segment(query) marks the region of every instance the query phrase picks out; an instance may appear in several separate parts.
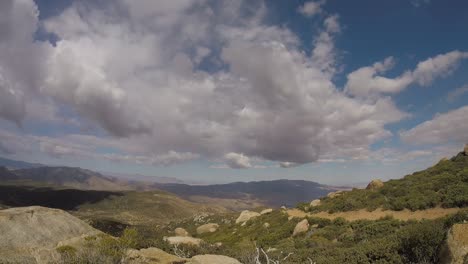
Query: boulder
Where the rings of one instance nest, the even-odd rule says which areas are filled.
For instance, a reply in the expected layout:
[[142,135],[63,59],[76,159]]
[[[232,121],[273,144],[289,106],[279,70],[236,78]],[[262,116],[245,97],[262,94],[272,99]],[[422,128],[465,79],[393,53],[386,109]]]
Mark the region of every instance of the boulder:
[[69,243],[78,244],[80,240],[84,243],[86,237],[99,235],[103,233],[93,228],[83,221],[62,210],[35,206],[27,207],[13,208],[0,211],[0,263],[10,262],[19,263],[46,263],[57,262],[60,257],[55,248],[59,245],[66,245]]
[[270,209],[265,209],[260,212],[261,215],[268,214],[273,212],[273,209],[269,208]]
[[253,218],[260,216],[260,214],[256,212],[254,212],[247,210],[243,210],[245,211],[242,211],[238,218],[236,220],[236,224],[243,223],[247,222],[248,221]]
[[381,188],[385,185],[384,184],[380,179],[374,179],[376,180],[372,180],[367,186],[366,189],[371,190],[376,190]]
[[293,236],[295,236],[299,234],[307,232],[309,228],[309,224],[307,219],[304,219],[296,225],[293,232]]
[[191,235],[183,228],[179,228],[181,227],[177,228],[174,231],[175,235],[178,236],[187,237]]
[[242,264],[242,263],[235,259],[230,257],[219,255],[199,255],[192,257],[189,262],[186,263],[188,264]]
[[332,192],[327,194],[327,197],[330,198],[334,198],[339,196],[343,194],[344,191],[335,191],[337,192]]
[[463,259],[468,258],[467,253],[468,255],[468,224],[454,224],[448,232],[446,242],[442,250],[441,255],[441,263],[461,264],[466,263]]
[[147,249],[133,250],[135,249],[128,250],[126,258],[124,263],[133,264],[166,264],[181,263],[185,263],[188,259],[181,258],[171,254],[167,253],[160,249],[156,248],[145,248]]
[[198,246],[201,244],[202,240],[198,238],[188,237],[176,236],[172,236],[174,237],[165,237],[164,240],[165,241],[172,245],[177,245],[182,244],[189,245]]
[[197,234],[210,233],[216,232],[219,227],[219,225],[215,223],[210,223],[199,226],[196,230]]
[[311,200],[310,207],[314,207],[319,206],[321,205],[321,201],[320,199],[316,199],[312,201]]
[[226,256],[218,255],[198,255],[191,258],[182,258],[172,255],[161,250],[157,248],[146,248],[148,249],[134,250],[129,250],[125,259],[123,263],[130,264],[172,264],[181,263],[190,264],[243,264],[235,259]]

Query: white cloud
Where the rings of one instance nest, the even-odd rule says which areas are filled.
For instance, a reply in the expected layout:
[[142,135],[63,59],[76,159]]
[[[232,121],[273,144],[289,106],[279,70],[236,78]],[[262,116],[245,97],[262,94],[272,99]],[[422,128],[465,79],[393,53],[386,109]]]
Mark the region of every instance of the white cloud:
[[362,97],[375,96],[384,93],[397,93],[405,89],[411,84],[416,83],[422,86],[429,86],[436,78],[448,76],[456,70],[461,60],[468,58],[468,52],[453,51],[445,54],[438,55],[418,63],[417,67],[412,71],[407,71],[395,78],[388,78],[379,75],[391,69],[394,65],[394,59],[391,57],[387,58],[382,62],[378,62],[371,66],[361,68],[347,75],[348,80],[345,87],[346,92],[352,95]]
[[407,143],[416,144],[440,144],[450,142],[457,142],[460,144],[468,143],[468,124],[467,120],[468,114],[468,106],[465,106],[458,109],[445,113],[436,115],[433,119],[422,123],[411,129],[400,133],[401,138]]
[[[78,1],[56,17],[43,21],[44,29],[58,37],[57,45],[34,41],[31,36],[37,28],[37,18],[8,20],[28,29],[22,38],[4,38],[15,40],[7,46],[18,53],[34,50],[33,62],[25,59],[20,68],[11,60],[1,60],[1,73],[8,87],[14,86],[15,94],[23,94],[15,105],[22,106],[12,115],[3,110],[2,117],[9,120],[22,121],[23,111],[38,109],[44,106],[21,108],[25,101],[35,98],[35,102],[53,102],[79,117],[77,122],[94,124],[104,131],[97,131],[102,137],[86,135],[68,135],[61,138],[31,138],[37,149],[52,156],[75,156],[124,162],[164,165],[201,158],[210,159],[226,155],[231,167],[255,167],[250,163],[253,157],[268,161],[298,165],[324,159],[353,159],[365,156],[373,143],[391,136],[385,125],[401,120],[407,115],[399,110],[390,98],[381,96],[372,100],[351,97],[336,88],[333,79],[337,66],[334,38],[340,31],[339,16],[333,15],[324,18],[321,31],[315,36],[312,54],[306,54],[297,35],[284,26],[276,26],[263,23],[268,10],[262,1],[222,1],[215,3],[204,1],[135,1],[121,0],[107,2],[97,7],[93,1]],[[448,72],[446,67],[430,67],[422,65],[417,82],[427,81],[425,72]],[[373,65],[365,78],[371,78],[389,65]],[[35,7],[32,1],[23,0],[12,3],[30,3],[20,9],[27,13],[34,13]],[[113,150],[103,154],[97,151],[99,145]],[[198,66],[202,60],[210,67],[208,71]],[[0,92],[11,95],[10,88],[0,88]],[[51,105],[50,117],[59,116]],[[445,64],[437,59],[432,64]],[[1,56],[8,56],[6,52],[0,51]]]
[[226,163],[230,168],[239,169],[251,168],[252,167],[249,157],[246,156],[242,154],[231,152],[232,153],[228,153],[224,156]]
[[447,97],[447,101],[452,102],[456,100],[465,94],[467,94],[468,92],[468,84],[467,84],[452,91],[448,93]]
[[303,15],[307,17],[311,17],[322,12],[322,5],[326,2],[324,1],[308,1],[310,2],[306,2],[297,9],[298,12]]

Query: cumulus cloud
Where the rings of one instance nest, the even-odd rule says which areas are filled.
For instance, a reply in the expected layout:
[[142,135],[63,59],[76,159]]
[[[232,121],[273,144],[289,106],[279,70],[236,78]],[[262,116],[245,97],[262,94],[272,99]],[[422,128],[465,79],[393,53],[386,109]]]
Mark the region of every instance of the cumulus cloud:
[[228,166],[231,168],[238,169],[252,168],[249,157],[246,156],[240,153],[236,153],[232,152],[231,153],[227,153],[224,157]]
[[[371,100],[351,97],[338,89],[332,81],[338,65],[334,39],[341,30],[338,15],[324,16],[319,32],[313,40],[312,54],[306,54],[297,35],[286,27],[268,24],[265,20],[268,11],[262,1],[145,1],[118,0],[97,4],[93,1],[75,1],[71,6],[55,17],[42,21],[43,30],[58,37],[55,46],[32,39],[38,26],[37,10],[32,0],[2,2],[1,12],[9,12],[10,16],[1,16],[0,39],[6,39],[0,51],[0,100],[9,100],[15,107],[0,108],[0,116],[16,123],[24,118],[25,100],[47,102],[52,101],[79,117],[79,121],[97,125],[99,137],[88,135],[68,135],[63,138],[31,138],[39,150],[53,157],[76,156],[85,158],[159,165],[167,165],[201,158],[208,159],[223,157],[230,167],[239,168],[256,167],[251,165],[251,158],[279,162],[284,168],[322,160],[364,157],[369,151],[370,145],[392,135],[385,126],[402,119],[407,115],[397,108],[391,98],[383,96]],[[455,53],[447,57],[436,57],[429,62],[420,64],[411,75],[411,81],[425,85],[432,80],[430,76],[442,76],[451,72],[454,64],[466,53]],[[367,90],[381,90],[378,77],[392,65],[391,61],[376,64],[361,71],[347,89],[350,94],[362,93],[358,87],[367,80],[374,82]],[[30,59],[12,60],[8,51],[29,55]],[[383,92],[390,92],[406,85],[389,83]],[[6,24],[21,26],[12,31],[2,25]],[[98,146],[113,150],[103,154],[98,150]]]
[[467,120],[468,114],[468,106],[465,106],[458,109],[445,113],[436,115],[433,119],[420,124],[409,130],[401,132],[400,135],[405,142],[413,144],[437,144],[446,143],[452,141],[462,144],[468,142],[468,124]]
[[436,78],[448,76],[456,70],[461,60],[468,58],[468,52],[453,51],[447,53],[438,55],[432,58],[419,62],[414,71],[407,71],[395,78],[388,78],[379,75],[391,70],[395,63],[392,57],[386,58],[384,61],[375,63],[371,66],[361,68],[348,74],[345,88],[346,92],[352,95],[361,97],[372,96],[384,93],[385,94],[397,93],[405,89],[411,84],[415,83],[421,86],[429,86]]
[[311,17],[315,15],[320,13],[322,10],[322,5],[326,2],[324,1],[308,1],[310,2],[306,2],[297,9],[298,12],[303,15],[307,17]]

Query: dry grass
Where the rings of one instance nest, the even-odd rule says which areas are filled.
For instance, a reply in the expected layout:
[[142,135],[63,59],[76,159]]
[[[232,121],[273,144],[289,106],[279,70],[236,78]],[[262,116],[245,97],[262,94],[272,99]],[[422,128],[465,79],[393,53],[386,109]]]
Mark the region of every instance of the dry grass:
[[329,219],[333,219],[341,217],[349,221],[362,220],[362,219],[371,220],[376,220],[388,216],[392,216],[393,218],[405,221],[410,220],[433,219],[439,218],[444,216],[453,214],[458,212],[461,208],[433,208],[424,210],[414,211],[407,210],[407,209],[400,211],[383,210],[379,208],[379,209],[370,212],[365,209],[354,211],[331,213],[326,212],[312,213],[306,213],[300,210],[296,209],[288,210],[288,214],[294,217],[303,218],[307,216],[323,218]]

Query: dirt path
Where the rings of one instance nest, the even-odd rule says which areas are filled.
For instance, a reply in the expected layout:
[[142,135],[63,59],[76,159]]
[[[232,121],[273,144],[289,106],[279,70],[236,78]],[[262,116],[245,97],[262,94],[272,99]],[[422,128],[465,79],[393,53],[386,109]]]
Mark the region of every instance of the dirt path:
[[360,219],[375,220],[387,216],[393,216],[395,219],[404,220],[404,221],[412,219],[416,220],[425,219],[434,219],[438,218],[458,212],[461,208],[432,208],[424,210],[416,211],[411,211],[406,209],[402,211],[389,211],[391,210],[384,211],[380,209],[370,212],[364,209],[356,211],[341,212],[330,214],[326,212],[312,213],[306,213],[300,210],[296,209],[292,209],[288,210],[288,215],[294,217],[302,218],[308,216],[324,218],[330,219],[334,219],[340,217],[344,218],[349,221],[362,220]]

